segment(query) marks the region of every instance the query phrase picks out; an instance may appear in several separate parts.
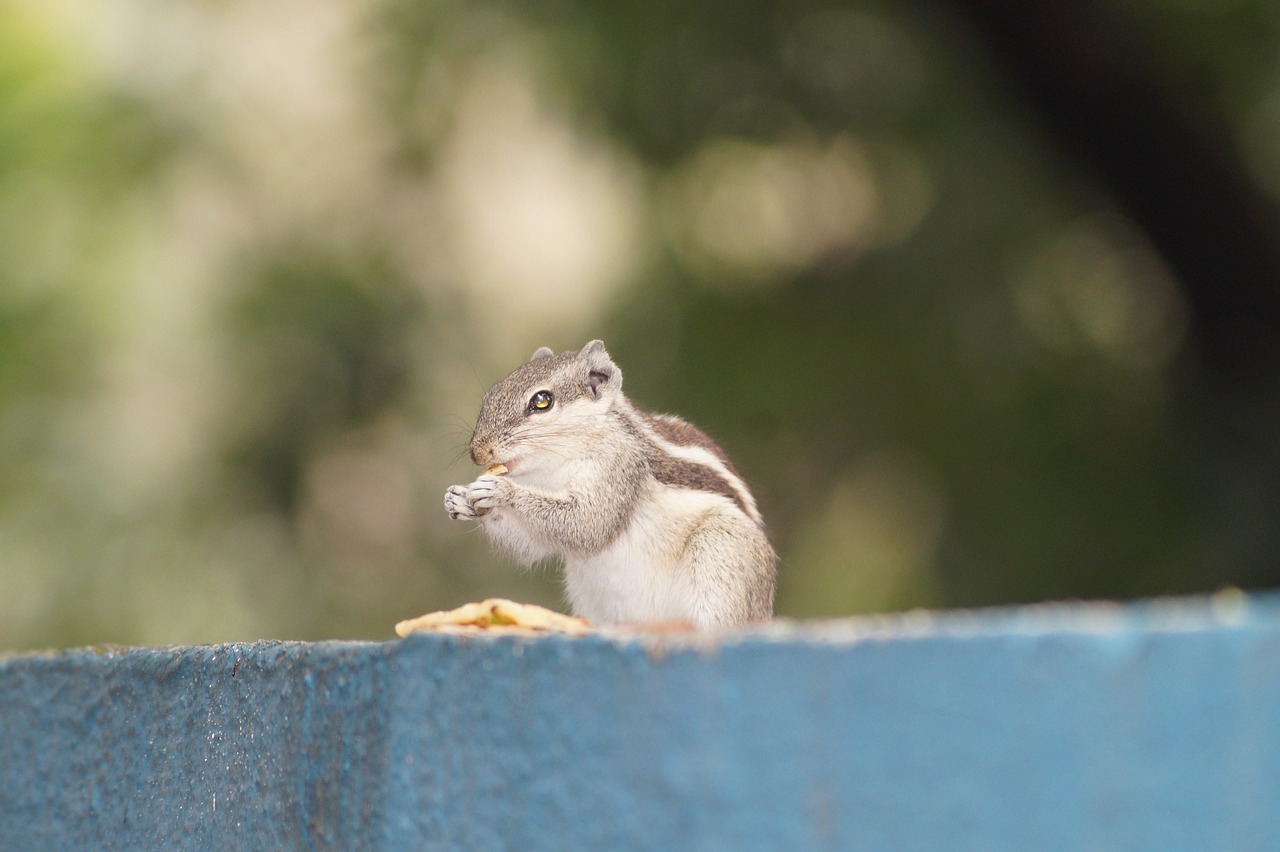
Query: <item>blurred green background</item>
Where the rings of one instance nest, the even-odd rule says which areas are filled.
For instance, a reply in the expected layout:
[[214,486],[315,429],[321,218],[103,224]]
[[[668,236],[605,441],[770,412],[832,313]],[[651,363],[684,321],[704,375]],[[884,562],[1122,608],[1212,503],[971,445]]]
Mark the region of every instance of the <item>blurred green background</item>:
[[464,448],[483,390],[542,344],[562,351],[604,337],[639,405],[686,416],[723,442],[753,484],[782,557],[777,612],[804,617],[893,609],[1264,587],[1280,582],[1277,283],[1280,279],[1280,15],[1273,3],[1242,0],[1097,0],[1054,11],[993,2],[559,2],[0,0],[0,647],[390,636],[395,620],[493,595],[562,606],[555,569],[517,569],[442,510],[443,489],[475,475]]

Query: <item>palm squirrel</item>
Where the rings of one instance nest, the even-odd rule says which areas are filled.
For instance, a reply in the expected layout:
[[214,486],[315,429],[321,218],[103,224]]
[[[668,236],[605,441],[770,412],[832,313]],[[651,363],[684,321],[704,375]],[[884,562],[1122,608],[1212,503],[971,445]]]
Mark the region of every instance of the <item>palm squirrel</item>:
[[473,462],[491,467],[471,484],[450,486],[444,500],[450,518],[478,521],[498,546],[528,565],[552,556],[563,557],[567,593],[573,613],[599,623],[687,620],[700,628],[736,625],[771,618],[777,562],[754,499],[725,453],[704,432],[676,417],[642,412],[622,392],[622,373],[598,339],[578,351],[555,354],[546,347],[486,392],[469,448]]

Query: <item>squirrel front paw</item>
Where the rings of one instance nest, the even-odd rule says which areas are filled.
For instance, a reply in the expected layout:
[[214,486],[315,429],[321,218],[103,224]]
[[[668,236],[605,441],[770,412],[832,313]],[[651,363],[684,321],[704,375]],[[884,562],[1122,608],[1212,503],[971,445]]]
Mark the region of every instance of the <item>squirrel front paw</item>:
[[471,520],[477,518],[496,506],[505,505],[504,495],[510,484],[497,475],[485,473],[469,485],[454,485],[449,487],[444,498],[445,506],[450,518],[456,520]]
[[477,512],[467,498],[467,486],[459,485],[453,485],[447,489],[444,500],[446,510],[450,518],[454,520],[468,520],[477,518]]
[[495,507],[503,505],[507,502],[505,497],[512,484],[502,476],[495,474],[483,474],[467,487],[467,499],[471,506],[480,514]]

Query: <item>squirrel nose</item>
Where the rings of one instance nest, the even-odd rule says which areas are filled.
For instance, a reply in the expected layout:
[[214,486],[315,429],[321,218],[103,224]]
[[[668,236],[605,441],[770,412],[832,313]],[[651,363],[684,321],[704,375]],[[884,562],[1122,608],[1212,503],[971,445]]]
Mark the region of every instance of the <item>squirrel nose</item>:
[[481,465],[486,464],[486,460],[493,454],[491,448],[486,448],[482,447],[473,439],[470,444],[469,449],[471,460],[477,465]]

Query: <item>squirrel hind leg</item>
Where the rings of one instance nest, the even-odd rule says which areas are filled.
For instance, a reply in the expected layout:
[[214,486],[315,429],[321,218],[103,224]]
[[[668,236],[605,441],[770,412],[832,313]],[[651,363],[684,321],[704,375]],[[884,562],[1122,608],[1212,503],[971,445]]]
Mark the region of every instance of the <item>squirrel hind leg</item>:
[[763,531],[740,516],[711,513],[702,518],[686,543],[681,560],[693,587],[692,619],[699,628],[735,626],[768,620],[772,615],[776,557]]

